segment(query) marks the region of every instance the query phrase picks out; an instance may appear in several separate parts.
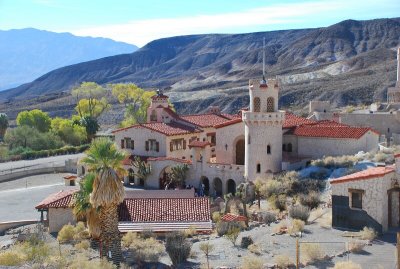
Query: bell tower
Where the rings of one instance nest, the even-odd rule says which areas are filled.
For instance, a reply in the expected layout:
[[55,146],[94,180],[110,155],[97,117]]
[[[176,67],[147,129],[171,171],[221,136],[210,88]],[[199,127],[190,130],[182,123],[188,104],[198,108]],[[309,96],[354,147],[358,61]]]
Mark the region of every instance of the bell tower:
[[249,81],[250,109],[242,114],[242,119],[245,124],[245,178],[250,181],[254,181],[258,177],[264,178],[273,173],[280,172],[282,168],[282,127],[284,120],[285,112],[278,110],[279,87],[277,79],[265,79],[265,49],[263,55],[263,80],[252,79]]

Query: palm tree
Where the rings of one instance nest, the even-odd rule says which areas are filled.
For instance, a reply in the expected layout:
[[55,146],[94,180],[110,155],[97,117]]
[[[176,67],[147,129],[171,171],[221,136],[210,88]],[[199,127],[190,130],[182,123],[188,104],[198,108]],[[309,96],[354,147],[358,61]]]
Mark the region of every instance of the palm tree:
[[117,264],[121,258],[121,239],[118,227],[118,205],[122,203],[124,198],[124,188],[121,179],[127,173],[124,168],[122,162],[126,157],[126,153],[117,149],[114,143],[107,138],[99,138],[92,141],[90,148],[86,152],[86,156],[80,161],[87,166],[89,172],[93,173],[95,176],[93,183],[93,189],[89,200],[92,207],[98,209],[101,233],[100,237],[102,244],[102,256],[106,255]]
[[97,208],[92,207],[90,203],[90,195],[93,190],[93,183],[95,178],[95,174],[89,173],[80,181],[80,190],[74,194],[73,205],[73,213],[77,221],[86,221],[88,228],[90,234],[93,239],[100,239],[101,230],[99,225],[100,223],[98,216],[98,212]]
[[2,141],[4,137],[6,131],[9,125],[8,118],[8,116],[6,114],[2,113],[0,113],[0,141]]

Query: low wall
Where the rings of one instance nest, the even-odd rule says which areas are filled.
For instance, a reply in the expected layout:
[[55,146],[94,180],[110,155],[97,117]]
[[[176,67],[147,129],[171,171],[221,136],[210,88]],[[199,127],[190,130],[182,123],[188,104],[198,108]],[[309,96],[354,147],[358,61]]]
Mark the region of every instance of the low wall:
[[0,235],[4,234],[5,231],[9,229],[16,228],[17,228],[21,226],[33,224],[38,223],[38,220],[24,220],[20,221],[16,221],[4,222],[0,222]]

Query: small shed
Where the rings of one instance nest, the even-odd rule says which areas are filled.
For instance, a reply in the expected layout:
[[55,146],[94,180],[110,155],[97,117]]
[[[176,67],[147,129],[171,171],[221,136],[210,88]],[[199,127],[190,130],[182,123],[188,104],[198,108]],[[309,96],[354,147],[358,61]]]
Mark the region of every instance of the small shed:
[[69,175],[62,177],[64,178],[65,186],[76,186],[76,184],[78,177],[75,175]]

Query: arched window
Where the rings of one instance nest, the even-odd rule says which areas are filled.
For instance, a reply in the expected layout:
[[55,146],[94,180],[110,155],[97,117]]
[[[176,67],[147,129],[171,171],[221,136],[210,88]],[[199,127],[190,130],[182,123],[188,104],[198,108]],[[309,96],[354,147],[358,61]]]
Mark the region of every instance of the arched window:
[[258,163],[256,169],[257,173],[260,173],[261,171],[261,165],[259,164]]
[[292,145],[290,142],[287,146],[287,150],[288,152],[292,152]]
[[286,151],[286,144],[283,144],[282,147],[282,151]]
[[259,97],[255,97],[253,101],[253,108],[254,112],[260,112],[261,104],[260,98]]
[[150,121],[157,121],[157,115],[155,110],[152,110],[150,117]]
[[267,147],[267,154],[271,154],[271,147],[269,144]]
[[272,97],[268,97],[267,100],[267,112],[274,112],[274,98]]
[[251,144],[251,137],[252,136],[248,135],[248,144]]

